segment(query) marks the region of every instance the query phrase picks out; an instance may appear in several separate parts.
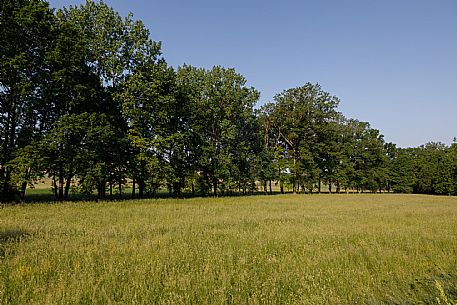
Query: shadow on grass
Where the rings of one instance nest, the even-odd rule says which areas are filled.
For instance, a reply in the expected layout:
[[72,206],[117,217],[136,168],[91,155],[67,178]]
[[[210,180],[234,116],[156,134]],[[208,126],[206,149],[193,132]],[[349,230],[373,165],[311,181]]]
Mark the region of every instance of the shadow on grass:
[[[95,195],[73,194],[70,195],[66,202],[95,201],[117,201],[145,199],[162,199],[173,198],[177,199],[194,198],[202,197],[209,198],[215,197],[211,194],[205,195],[188,192],[184,192],[178,195],[169,193],[165,191],[162,192],[158,192],[154,194],[146,194],[141,198],[137,195],[134,197],[129,193],[118,194],[108,195],[101,199]],[[54,195],[55,194],[44,192],[30,192],[24,197],[23,203],[55,203],[59,202]],[[220,194],[216,197],[239,197],[269,195],[280,195],[280,192],[267,193],[258,191],[259,192],[252,192],[240,193],[236,192]]]
[[443,273],[435,277],[435,288],[437,283],[441,285],[444,291],[445,296],[450,300],[453,300],[453,304],[457,304],[457,273]]
[[9,229],[5,230],[0,230],[0,258],[3,258],[7,252],[9,248],[15,244],[19,243],[24,238],[29,236],[30,234],[27,232],[23,230],[17,229]]
[[[397,296],[390,296],[390,298],[382,301],[381,304],[394,305],[402,305],[433,304],[452,305],[457,304],[457,273],[452,272],[447,273],[442,270],[432,272],[435,273],[423,278],[416,278],[413,283],[409,283],[409,287],[407,295]],[[372,300],[364,300],[363,304],[379,304]]]
[[[293,191],[286,191],[282,193],[279,191],[266,192],[260,191],[253,191],[239,192],[235,191],[220,193],[216,196],[211,193],[206,194],[187,192],[183,192],[179,194],[170,193],[165,190],[161,190],[153,194],[144,194],[143,197],[139,197],[137,193],[134,197],[131,193],[126,192],[121,195],[118,193],[111,195],[107,194],[104,198],[98,198],[95,194],[91,195],[83,194],[70,194],[68,199],[64,200],[66,202],[97,201],[119,201],[145,199],[175,199],[198,198],[245,197],[254,196],[262,196],[267,195],[272,196],[284,194],[293,194]],[[32,190],[27,192],[25,197],[22,203],[58,203],[63,201],[57,200],[53,193],[49,192],[36,191]],[[327,191],[323,191],[319,193],[317,192],[308,193],[310,192],[302,192],[296,193],[297,195],[304,194],[312,195],[327,194],[331,194]],[[334,191],[333,195],[348,195],[345,192],[335,193]],[[14,202],[6,204],[15,204]]]

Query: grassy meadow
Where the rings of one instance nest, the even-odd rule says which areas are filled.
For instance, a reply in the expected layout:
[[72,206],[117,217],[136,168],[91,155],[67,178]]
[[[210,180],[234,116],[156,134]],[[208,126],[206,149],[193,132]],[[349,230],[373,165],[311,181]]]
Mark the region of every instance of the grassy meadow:
[[454,304],[457,297],[457,197],[379,194],[378,195],[287,195],[215,198],[144,200],[99,203],[91,202],[52,204],[0,205],[0,304]]

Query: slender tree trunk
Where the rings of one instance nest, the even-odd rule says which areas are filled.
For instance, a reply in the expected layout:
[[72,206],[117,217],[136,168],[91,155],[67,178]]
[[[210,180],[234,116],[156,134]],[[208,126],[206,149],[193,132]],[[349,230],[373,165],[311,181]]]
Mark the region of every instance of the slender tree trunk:
[[[6,198],[8,197],[9,187],[8,171],[6,167],[9,158],[8,157],[8,148],[9,134],[6,127],[5,135],[5,139],[3,143],[2,154],[2,158],[0,166],[0,177],[3,178],[2,193],[2,197]],[[9,119],[9,115],[8,113],[7,123],[8,125]]]
[[332,194],[332,183],[333,182],[329,181],[329,193]]
[[143,178],[139,179],[138,180],[138,190],[139,198],[143,198],[144,194],[144,188],[145,184]]
[[181,183],[179,182],[175,182],[174,184],[173,182],[173,186],[174,196],[177,197],[181,197]]
[[58,190],[56,181],[56,177],[57,176],[53,175],[53,186],[55,198],[58,199]]
[[[16,106],[17,98],[16,89],[13,85],[11,89],[10,87],[10,92],[5,100],[6,104],[2,110],[7,114],[4,127],[4,135],[0,135],[0,137],[4,136],[3,143],[2,151],[2,155],[0,163],[1,172],[1,177],[3,178],[2,193],[2,197],[8,200],[14,199],[14,195],[13,191],[10,186],[11,175],[11,171],[7,165],[8,161],[10,161],[11,153],[11,149],[15,146],[16,130]],[[15,80],[17,75],[16,70],[13,69],[9,71]]]
[[213,193],[216,198],[217,196],[217,188],[218,184],[217,179],[216,177],[213,177]]
[[293,192],[295,193],[299,192],[300,188],[300,175],[297,164],[298,164],[298,160],[299,156],[298,157],[298,152],[295,148],[294,150],[293,155],[293,162],[295,174],[294,176],[293,187]]
[[27,186],[27,182],[23,182],[21,185],[20,196],[21,201],[23,201],[25,199],[25,195]]
[[10,185],[11,176],[10,169],[6,166],[4,164],[4,173],[3,177],[4,179],[3,183],[2,190],[3,197],[7,199],[8,201],[14,198],[12,198],[12,197]]
[[4,161],[3,165],[5,168],[5,174],[4,179],[3,192],[6,198],[14,200],[14,195],[13,191],[10,186],[11,174],[11,170],[6,165],[9,160],[11,156],[11,149],[15,146],[17,121],[16,118],[17,114],[16,113],[16,96],[13,92],[11,95],[11,101],[10,108],[8,112],[7,125],[5,128],[6,134],[4,145]]
[[106,182],[107,181],[103,180],[99,182],[98,193],[98,198],[101,199],[105,199],[106,197]]
[[284,194],[284,183],[281,179],[280,184],[280,193],[283,194]]
[[296,193],[296,176],[294,173],[293,178],[293,182],[292,180],[293,184],[293,190],[292,188],[293,193]]
[[73,176],[72,172],[74,167],[70,166],[69,173],[66,178],[65,185],[64,196],[64,200],[66,200],[68,199],[69,191],[71,184],[71,180]]
[[62,161],[59,161],[59,199],[61,202],[64,198],[64,179],[63,166]]
[[180,178],[178,186],[179,190],[178,195],[180,196],[178,197],[183,197],[183,189],[184,191],[186,184],[185,179],[185,175],[183,172]]
[[109,188],[110,200],[113,200],[113,177],[110,171],[109,180]]
[[135,198],[136,186],[136,181],[135,177],[133,177],[132,182],[132,198]]
[[271,196],[272,193],[272,181],[270,178],[269,183],[269,192]]
[[6,200],[7,196],[8,184],[6,178],[6,173],[4,165],[2,159],[2,164],[0,164],[0,179],[3,179],[3,183],[1,187],[1,198],[5,198]]
[[68,200],[69,191],[71,184],[71,176],[69,177],[67,177],[65,183],[64,200]]
[[321,191],[321,178],[319,178],[318,181],[318,192],[320,195]]

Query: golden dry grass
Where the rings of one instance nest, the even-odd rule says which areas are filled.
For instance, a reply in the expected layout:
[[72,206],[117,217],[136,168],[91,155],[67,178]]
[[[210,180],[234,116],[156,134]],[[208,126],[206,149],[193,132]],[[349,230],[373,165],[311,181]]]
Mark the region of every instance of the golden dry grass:
[[[457,299],[457,198],[410,195],[365,195],[288,195],[172,200],[153,200],[94,203],[37,204],[1,207],[0,214],[0,303],[5,304],[436,304]],[[444,297],[437,287],[436,282],[443,288]]]

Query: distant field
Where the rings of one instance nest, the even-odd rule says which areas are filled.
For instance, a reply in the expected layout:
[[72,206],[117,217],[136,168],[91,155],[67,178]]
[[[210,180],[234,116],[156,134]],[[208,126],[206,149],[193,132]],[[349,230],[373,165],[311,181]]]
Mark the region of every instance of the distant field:
[[175,200],[154,200],[95,203],[34,204],[0,207],[0,304],[453,304],[457,298],[457,198],[409,195],[359,195],[287,195]]

